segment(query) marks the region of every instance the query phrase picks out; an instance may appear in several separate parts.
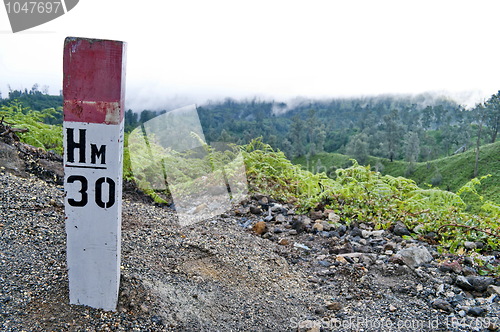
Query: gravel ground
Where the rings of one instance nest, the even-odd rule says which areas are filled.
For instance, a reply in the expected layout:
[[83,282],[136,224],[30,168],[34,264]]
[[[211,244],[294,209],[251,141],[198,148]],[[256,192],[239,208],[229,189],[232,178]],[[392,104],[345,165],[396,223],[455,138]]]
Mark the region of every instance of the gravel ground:
[[[167,208],[153,205],[145,199],[126,190],[123,208],[122,247],[122,278],[117,312],[108,312],[83,306],[69,305],[65,256],[65,237],[62,187],[54,183],[48,183],[32,175],[22,178],[0,169],[0,330],[5,331],[398,331],[496,331],[500,324],[499,279],[478,277],[473,263],[456,256],[440,256],[432,246],[425,243],[403,240],[396,230],[376,232],[368,225],[328,230],[328,223],[315,222],[308,217],[294,215],[292,206],[262,201],[262,196],[252,199],[221,216],[186,227],[178,227],[175,214]],[[271,215],[260,212],[267,207],[272,207]],[[498,257],[493,252],[492,262],[498,265]],[[260,222],[267,230],[255,225]]]

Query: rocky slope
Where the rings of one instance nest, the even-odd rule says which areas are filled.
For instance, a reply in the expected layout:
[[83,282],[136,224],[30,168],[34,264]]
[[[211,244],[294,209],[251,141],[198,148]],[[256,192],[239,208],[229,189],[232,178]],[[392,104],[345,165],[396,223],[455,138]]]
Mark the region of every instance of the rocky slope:
[[[0,152],[0,331],[326,331],[496,331],[500,323],[500,279],[478,276],[478,268],[473,260],[461,256],[440,255],[431,243],[402,239],[410,231],[400,224],[390,230],[376,231],[368,224],[333,227],[328,221],[338,219],[332,211],[317,211],[307,216],[295,214],[293,206],[256,194],[221,216],[186,227],[177,226],[175,213],[168,208],[152,204],[131,187],[126,189],[123,209],[122,278],[118,308],[116,313],[68,304],[63,199],[63,192],[60,182],[60,162],[35,149],[17,143],[17,147],[7,143],[10,153]],[[482,254],[493,264],[499,264],[499,252]]]

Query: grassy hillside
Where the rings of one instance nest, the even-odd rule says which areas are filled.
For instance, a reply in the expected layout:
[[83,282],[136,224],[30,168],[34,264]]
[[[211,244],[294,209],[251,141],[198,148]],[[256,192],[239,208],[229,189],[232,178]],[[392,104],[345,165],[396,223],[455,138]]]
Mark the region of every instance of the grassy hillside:
[[[369,159],[369,163],[374,170],[381,171],[382,174],[389,174],[395,176],[402,176],[413,179],[420,186],[431,184],[442,189],[449,190],[455,192],[473,177],[474,169],[475,152],[473,148],[463,153],[448,157],[434,160],[429,162],[415,163],[411,172],[408,162],[398,161],[391,162],[387,159],[373,157]],[[490,174],[492,176],[484,180],[479,188],[480,194],[483,195],[485,200],[491,200],[500,204],[500,142],[495,143],[482,146],[480,151],[479,176]],[[322,153],[312,157],[308,160],[304,157],[295,159],[294,162],[313,172],[325,172],[330,176],[334,176],[335,169],[344,167],[350,164],[349,157],[341,154],[326,153]]]

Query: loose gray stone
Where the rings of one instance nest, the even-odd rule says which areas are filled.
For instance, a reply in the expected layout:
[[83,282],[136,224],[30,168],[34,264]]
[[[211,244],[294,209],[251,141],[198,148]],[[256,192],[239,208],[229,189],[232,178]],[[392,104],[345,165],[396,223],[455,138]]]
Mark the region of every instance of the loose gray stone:
[[314,223],[312,227],[313,230],[317,232],[322,232],[323,230],[323,225],[320,223]]
[[280,222],[281,223],[286,221],[285,215],[284,217],[282,214],[278,214],[275,218],[276,223],[277,222]]
[[24,169],[24,164],[18,154],[17,149],[13,146],[0,141],[0,167],[4,167],[5,170],[13,174],[20,176],[26,177],[27,175]]
[[326,305],[326,306],[329,310],[338,311],[342,309],[342,304],[339,302],[328,302]]
[[328,220],[333,221],[335,223],[341,222],[340,221],[340,216],[336,214],[333,212],[329,212],[328,215]]
[[269,215],[265,217],[264,220],[264,221],[269,222],[273,220],[275,218],[271,215]]
[[366,230],[362,230],[361,233],[363,234],[361,234],[364,239],[365,237],[365,239],[371,236],[371,232]]
[[429,262],[433,260],[432,256],[426,248],[422,246],[417,247],[412,247],[403,249],[398,252],[397,255],[400,256],[404,263],[410,267],[416,267]]
[[318,260],[318,264],[324,267],[329,267],[333,264],[329,262],[324,260],[320,260],[319,262]]
[[327,221],[324,221],[321,223],[323,227],[324,232],[325,231],[330,231],[332,229],[332,225]]
[[258,200],[259,204],[263,205],[267,205],[269,202],[268,198],[265,196],[263,196]]
[[487,289],[488,293],[494,295],[492,294],[500,295],[500,286],[490,285],[489,285]]
[[423,231],[424,227],[424,225],[423,224],[419,224],[413,228],[413,232],[416,233],[421,233]]
[[465,242],[464,243],[464,247],[469,250],[473,250],[477,248],[477,247],[475,242],[467,241]]
[[309,320],[305,320],[300,322],[297,331],[300,332],[318,332],[320,331],[321,323],[318,321]]
[[293,246],[297,248],[300,248],[306,250],[312,250],[309,247],[303,244],[295,242]]

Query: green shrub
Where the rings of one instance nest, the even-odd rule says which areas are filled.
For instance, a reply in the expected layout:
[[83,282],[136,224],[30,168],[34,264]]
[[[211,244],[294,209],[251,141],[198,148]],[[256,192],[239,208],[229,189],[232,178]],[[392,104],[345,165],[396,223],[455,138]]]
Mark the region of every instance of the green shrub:
[[22,133],[17,133],[21,141],[27,144],[47,150],[51,150],[62,155],[63,151],[63,140],[62,127],[59,125],[51,125],[42,122],[48,118],[54,118],[58,111],[52,108],[41,111],[34,111],[26,107],[16,100],[5,106],[1,106],[0,111],[0,119],[3,119],[3,123],[18,129],[26,129],[29,131]]
[[[315,174],[301,169],[289,161],[282,152],[273,150],[269,145],[264,144],[259,140],[255,140],[243,147],[248,179],[252,190],[264,193],[278,199],[294,202],[304,212],[314,209],[320,205],[334,210],[346,224],[353,222],[372,222],[379,228],[388,228],[399,220],[411,229],[418,227],[420,233],[434,232],[439,234],[442,248],[454,252],[461,247],[465,241],[482,241],[488,249],[496,250],[500,248],[500,234],[498,230],[498,221],[500,217],[500,206],[490,201],[484,202],[482,212],[477,214],[466,213],[468,201],[463,200],[472,194],[477,199],[483,200],[475,188],[489,176],[471,180],[456,193],[434,188],[421,189],[413,180],[381,174],[370,170],[370,166],[361,166],[353,160],[353,166],[337,170],[335,179],[329,178],[323,173]],[[419,237],[425,234],[415,234]]]

